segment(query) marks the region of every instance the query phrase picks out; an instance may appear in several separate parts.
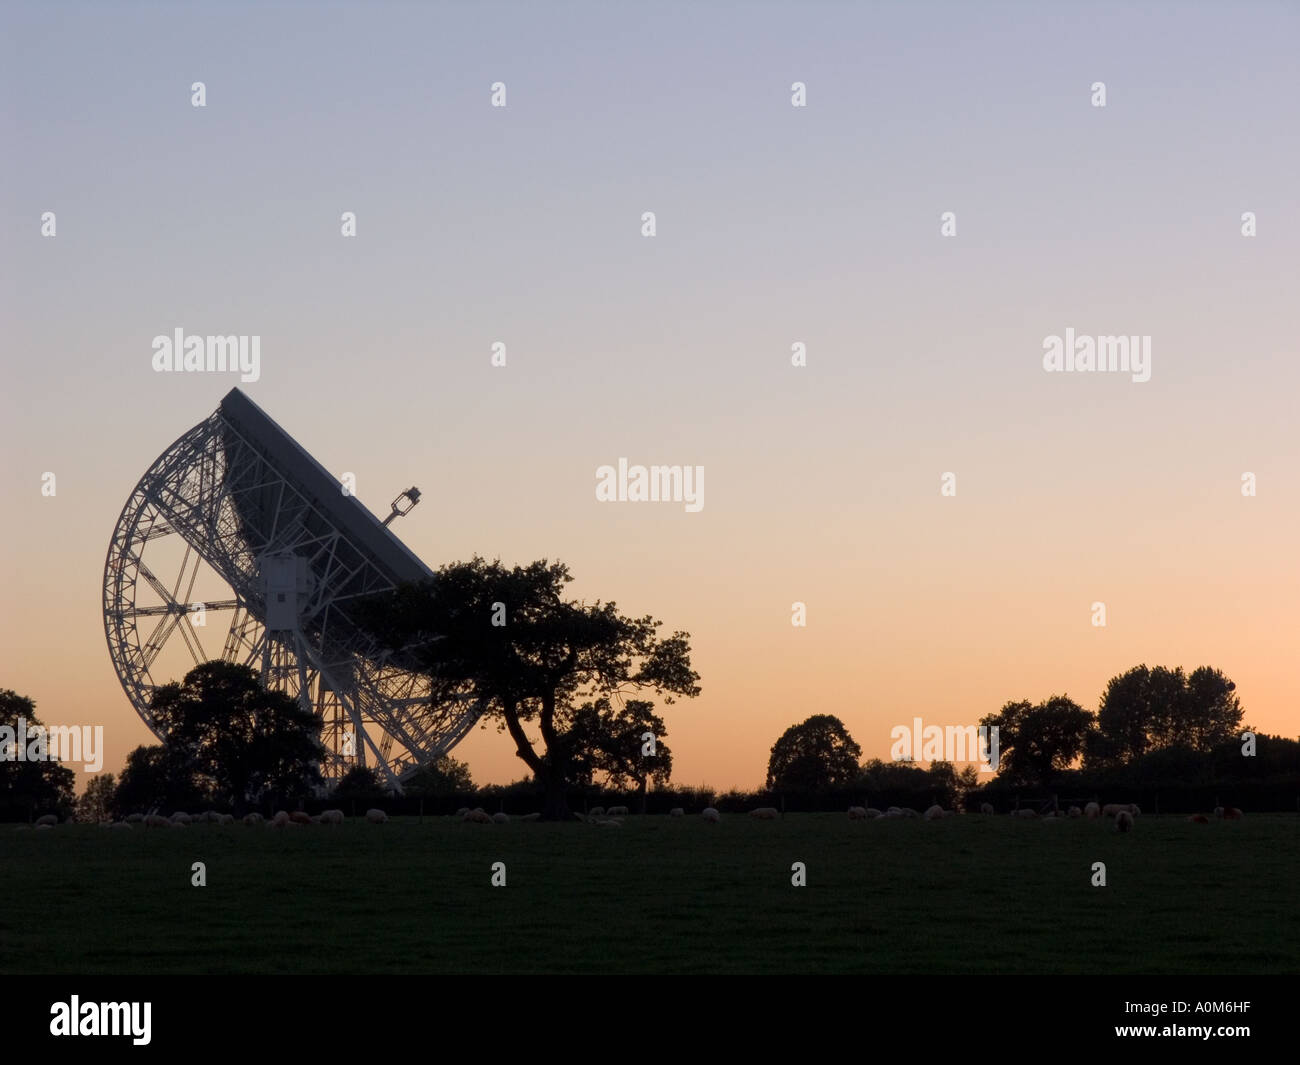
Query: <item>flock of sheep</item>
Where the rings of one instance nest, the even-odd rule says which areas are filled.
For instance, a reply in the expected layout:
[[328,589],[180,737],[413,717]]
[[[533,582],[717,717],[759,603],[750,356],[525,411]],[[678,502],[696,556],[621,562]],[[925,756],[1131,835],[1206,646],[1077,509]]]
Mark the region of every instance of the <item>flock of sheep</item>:
[[[1053,823],[1067,819],[1080,818],[1092,820],[1113,818],[1118,832],[1130,832],[1140,811],[1138,804],[1088,802],[1083,808],[1072,804],[1065,813],[1054,811],[1040,814],[1031,808],[1020,808],[1010,811],[1011,816]],[[146,814],[134,813],[121,821],[102,821],[101,828],[130,829],[138,825],[147,828],[182,828],[195,824],[233,825],[234,815],[209,811],[195,815],[179,811],[165,818],[155,811]],[[268,820],[256,812],[245,815],[241,823],[254,827],[264,825],[273,829],[286,829],[317,825],[342,825],[346,817],[341,810],[331,809],[316,815],[281,810]],[[872,807],[853,806],[848,808],[848,819],[864,821],[879,818],[915,818],[931,821],[959,815],[957,811],[933,805],[923,813],[913,809],[892,806],[883,811]],[[481,808],[461,807],[452,817],[468,823],[505,824],[515,820],[530,822],[539,820],[541,815],[535,812],[514,818],[503,812],[488,814]],[[629,812],[626,806],[594,807],[586,814],[574,814],[575,819],[603,827],[619,827]],[[778,820],[783,815],[775,807],[759,807],[748,812],[755,820]],[[1241,820],[1244,816],[1240,808],[1219,806],[1215,808],[1213,817],[1226,820]],[[364,818],[369,824],[384,824],[390,819],[384,810],[374,808],[367,810]],[[35,829],[51,829],[60,822],[56,814],[47,814],[35,820]],[[716,808],[709,807],[700,812],[704,823],[720,823],[721,815]],[[1198,813],[1187,818],[1191,823],[1209,824],[1210,816]],[[978,811],[983,815],[995,815],[995,808],[985,801]],[[685,809],[678,807],[670,811],[670,817],[685,817]]]

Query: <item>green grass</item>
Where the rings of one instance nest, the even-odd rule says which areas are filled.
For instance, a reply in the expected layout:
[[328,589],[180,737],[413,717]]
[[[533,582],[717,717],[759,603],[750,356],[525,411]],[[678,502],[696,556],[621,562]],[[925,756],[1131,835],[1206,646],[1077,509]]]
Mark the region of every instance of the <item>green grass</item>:
[[[930,823],[903,820],[862,823],[828,813],[760,823],[736,814],[711,827],[698,818],[630,817],[621,829],[569,824],[467,825],[445,817],[279,831],[236,826],[120,831],[78,825],[33,832],[0,825],[0,973],[708,972],[1073,973],[1300,973],[1300,819],[1284,814],[1198,827],[1180,818],[1140,817],[1132,835],[1117,836],[1108,825],[1075,820],[1057,825],[970,816]],[[206,862],[208,887],[191,887],[191,862]],[[506,862],[508,886],[490,887],[490,865]],[[790,886],[793,861],[806,862],[808,887]],[[1094,861],[1106,862],[1108,887],[1090,886]]]

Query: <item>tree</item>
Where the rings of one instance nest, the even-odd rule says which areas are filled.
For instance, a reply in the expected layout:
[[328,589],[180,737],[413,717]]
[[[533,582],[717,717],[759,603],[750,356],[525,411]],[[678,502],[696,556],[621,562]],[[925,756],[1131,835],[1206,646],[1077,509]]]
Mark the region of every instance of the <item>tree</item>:
[[[652,779],[657,787],[666,787],[671,777],[672,754],[664,740],[666,725],[655,713],[652,701],[633,699],[615,706],[608,697],[603,697],[595,701],[585,703],[572,714],[571,722],[566,732],[569,763],[578,782],[589,783],[596,772],[602,774],[607,788],[620,791],[636,786],[639,812],[645,811],[648,784]],[[652,744],[654,754],[647,753],[647,747]]]
[[182,683],[167,683],[156,691],[150,705],[155,727],[164,734],[168,758],[185,769],[198,790],[222,797],[239,809],[265,791],[286,800],[300,796],[320,782],[319,764],[326,755],[318,740],[320,723],[316,716],[288,694],[263,688],[256,673],[250,667],[215,659],[191,669]]
[[79,821],[93,823],[111,819],[116,791],[116,781],[113,773],[100,773],[90,779],[84,792],[77,801],[77,817]]
[[1159,666],[1149,669],[1144,663],[1110,679],[1103,695],[1097,719],[1097,737],[1089,743],[1087,763],[1090,767],[1126,764],[1150,752],[1178,746],[1203,753],[1232,738],[1242,719],[1242,709],[1233,683],[1218,670],[1200,666],[1188,677],[1180,667],[1173,669]]
[[1093,715],[1066,696],[1054,696],[1036,706],[1025,700],[1009,702],[998,713],[984,716],[979,725],[998,728],[999,772],[1010,782],[1043,785],[1056,773],[1067,769],[1082,754],[1088,733],[1093,727]]
[[771,790],[814,791],[849,785],[857,775],[861,749],[848,733],[843,723],[836,716],[821,714],[809,717],[805,721],[786,730],[771,749],[766,786]]
[[[542,561],[512,568],[477,557],[442,567],[432,580],[406,585],[354,607],[353,617],[391,649],[417,664],[431,679],[431,701],[435,706],[473,699],[511,735],[518,755],[544,788],[543,816],[549,819],[569,819],[564,787],[572,781],[572,747],[564,738],[565,708],[586,699],[613,698],[647,689],[673,703],[673,696],[698,696],[698,674],[691,668],[687,633],[678,631],[665,638],[656,633],[662,623],[649,616],[634,618],[619,614],[615,603],[565,601],[561,595],[572,578],[565,564]],[[526,733],[525,725],[537,726],[541,748]]]
[[344,774],[335,787],[332,796],[335,801],[355,800],[365,802],[378,801],[384,797],[386,789],[377,772],[369,767],[355,766]]
[[27,818],[40,809],[50,813],[59,808],[71,808],[75,801],[75,775],[72,770],[48,758],[48,744],[43,732],[44,727],[37,717],[33,700],[8,689],[0,689],[0,816],[20,814]]
[[475,790],[469,766],[448,755],[444,755],[421,768],[403,781],[404,790],[412,794],[423,794],[433,796],[464,794]]
[[198,790],[188,769],[175,754],[162,745],[145,746],[141,745],[129,753],[112,799],[112,813],[118,818],[134,812],[144,813],[153,810],[184,810],[206,805],[208,797]]

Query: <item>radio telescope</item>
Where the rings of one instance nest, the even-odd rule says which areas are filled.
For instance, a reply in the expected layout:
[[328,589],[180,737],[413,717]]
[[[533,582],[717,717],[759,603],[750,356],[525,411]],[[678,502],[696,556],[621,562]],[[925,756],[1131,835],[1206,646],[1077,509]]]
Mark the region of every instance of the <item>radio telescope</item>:
[[119,517],[108,550],[103,582],[104,623],[112,662],[131,704],[159,739],[150,708],[154,690],[214,657],[258,670],[265,686],[288,693],[320,716],[327,757],[321,768],[326,779],[337,779],[354,766],[371,766],[400,791],[400,778],[448,751],[469,732],[483,711],[469,700],[434,707],[430,702],[428,680],[402,652],[389,652],[351,620],[350,609],[360,597],[433,576],[429,568],[390,532],[389,523],[419,502],[417,488],[400,494],[382,523],[237,387],[224,396],[217,410],[170,445],[137,483]]

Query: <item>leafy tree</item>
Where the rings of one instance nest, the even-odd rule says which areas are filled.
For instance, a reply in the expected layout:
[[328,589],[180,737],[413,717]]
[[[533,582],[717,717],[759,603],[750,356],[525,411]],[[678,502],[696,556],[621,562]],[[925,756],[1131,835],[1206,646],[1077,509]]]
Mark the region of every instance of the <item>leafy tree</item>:
[[999,772],[1010,782],[1044,785],[1053,774],[1067,769],[1083,752],[1087,736],[1093,725],[1093,715],[1066,696],[1053,696],[1044,702],[1034,705],[1025,700],[1006,703],[1000,712],[986,716],[979,721],[982,726],[998,728]]
[[300,796],[320,782],[319,765],[325,755],[318,738],[320,720],[288,694],[263,688],[255,671],[245,666],[214,659],[190,670],[183,682],[164,685],[155,692],[151,705],[155,725],[164,735],[168,755],[187,770],[197,790],[225,798],[239,809],[265,791],[285,799]]
[[1097,717],[1097,736],[1088,745],[1087,765],[1091,767],[1125,764],[1150,752],[1177,747],[1203,752],[1231,739],[1242,719],[1242,710],[1232,682],[1216,669],[1201,666],[1188,677],[1181,668],[1149,667],[1143,664],[1109,680]]
[[[442,567],[433,580],[404,586],[354,607],[354,616],[386,645],[420,666],[431,678],[434,706],[475,699],[509,734],[520,757],[544,788],[543,816],[551,820],[570,817],[563,790],[573,779],[573,745],[564,739],[566,708],[587,699],[612,698],[648,689],[671,703],[674,695],[695,696],[700,690],[690,662],[688,633],[678,631],[665,638],[656,633],[662,623],[649,616],[634,618],[619,614],[614,603],[587,604],[563,599],[564,587],[572,578],[565,564],[542,561],[512,568],[477,557]],[[541,747],[525,731],[527,725],[536,726]]]
[[770,755],[766,786],[771,790],[816,791],[851,784],[857,775],[861,750],[838,717],[819,713],[787,729],[774,745]]
[[353,800],[366,802],[380,800],[386,793],[386,789],[376,770],[369,767],[355,766],[343,775],[333,792],[333,798],[337,801]]
[[[666,725],[655,713],[652,701],[634,699],[615,706],[608,697],[586,703],[572,713],[571,723],[565,733],[568,758],[576,783],[590,783],[595,773],[602,773],[607,787],[616,792],[636,787],[640,813],[645,811],[648,782],[652,780],[658,788],[666,787],[671,777],[672,754],[664,740]],[[654,755],[644,754],[646,732],[654,736]]]
[[27,816],[39,810],[51,812],[57,808],[71,808],[75,800],[75,773],[55,760],[19,760],[18,752],[20,718],[25,724],[27,750],[37,753],[33,745],[38,729],[43,727],[35,712],[35,704],[31,699],[8,689],[0,689],[0,816],[5,812]]
[[206,805],[208,797],[199,791],[187,766],[172,752],[162,745],[142,746],[130,752],[112,798],[112,812],[117,818],[135,812],[186,810]]
[[84,793],[77,799],[77,816],[79,821],[93,823],[111,819],[116,790],[116,781],[113,773],[101,773],[91,777]]
[[464,794],[475,790],[469,766],[447,755],[443,755],[403,780],[403,789],[412,794],[423,794],[433,796]]

